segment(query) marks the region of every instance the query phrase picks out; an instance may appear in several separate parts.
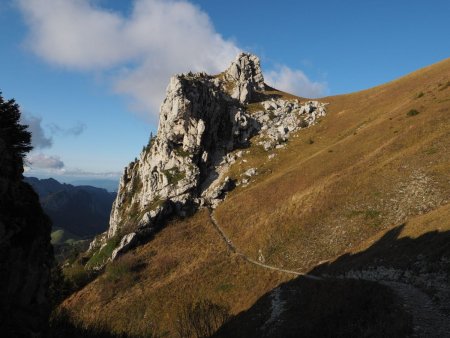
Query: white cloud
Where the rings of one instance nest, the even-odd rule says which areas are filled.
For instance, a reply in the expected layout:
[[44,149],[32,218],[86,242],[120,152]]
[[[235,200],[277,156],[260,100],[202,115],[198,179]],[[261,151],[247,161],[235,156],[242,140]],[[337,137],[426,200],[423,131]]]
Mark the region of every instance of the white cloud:
[[42,118],[34,116],[30,114],[21,114],[21,123],[28,126],[28,131],[32,134],[31,140],[32,146],[36,149],[48,148],[52,146],[53,142],[52,138],[45,135],[45,132],[42,126]]
[[86,177],[106,179],[110,179],[112,178],[116,179],[121,177],[122,173],[122,172],[109,171],[105,172],[95,172],[87,171],[77,168],[69,170],[63,169],[62,174],[68,177]]
[[[131,97],[135,109],[147,112],[157,113],[165,92],[169,77],[176,73],[191,71],[205,71],[209,73],[217,73],[224,70],[240,50],[233,41],[225,39],[216,32],[208,15],[198,7],[185,0],[133,0],[131,13],[127,15],[100,7],[97,0],[16,0],[29,28],[27,43],[31,50],[49,63],[71,69],[92,72],[102,71],[112,78],[112,89],[117,93]],[[271,72],[271,78],[276,80],[274,85],[287,83],[297,91],[301,81],[296,70],[292,81],[285,80],[286,74],[283,67],[281,73]],[[318,92],[321,86],[304,80],[301,88],[312,85],[308,92]]]
[[35,53],[50,63],[78,70],[115,70],[114,90],[119,93],[129,94],[144,110],[157,111],[162,100],[169,77],[177,72],[196,71],[218,72],[224,69],[239,51],[235,44],[223,38],[216,32],[208,16],[197,7],[187,1],[155,0],[135,0],[131,14],[127,17],[107,10],[94,5],[93,1],[83,0],[18,0],[19,6],[30,29],[27,44]]
[[35,53],[51,63],[72,68],[85,69],[94,69],[111,66],[126,59],[127,51],[123,46],[116,46],[117,42],[123,39],[121,32],[124,23],[124,19],[113,13],[93,7],[91,1],[83,0],[17,0],[19,5],[30,28],[28,43]]
[[315,98],[324,95],[327,87],[326,83],[322,82],[316,82],[312,81],[300,70],[294,70],[286,66],[280,66],[275,70],[269,71],[265,76],[265,82],[271,86],[277,89],[308,98]]
[[51,156],[40,153],[33,153],[35,154],[30,154],[27,158],[28,166],[32,168],[33,169],[43,169],[60,170],[64,168],[64,164],[58,156]]

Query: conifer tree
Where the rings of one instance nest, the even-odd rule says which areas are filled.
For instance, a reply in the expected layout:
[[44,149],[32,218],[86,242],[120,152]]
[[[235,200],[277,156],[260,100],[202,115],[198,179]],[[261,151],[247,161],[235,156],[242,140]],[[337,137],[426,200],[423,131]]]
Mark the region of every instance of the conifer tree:
[[0,137],[5,143],[7,149],[11,151],[22,159],[32,148],[31,143],[31,133],[27,129],[28,126],[20,124],[20,117],[21,115],[19,105],[12,99],[5,101],[0,91]]

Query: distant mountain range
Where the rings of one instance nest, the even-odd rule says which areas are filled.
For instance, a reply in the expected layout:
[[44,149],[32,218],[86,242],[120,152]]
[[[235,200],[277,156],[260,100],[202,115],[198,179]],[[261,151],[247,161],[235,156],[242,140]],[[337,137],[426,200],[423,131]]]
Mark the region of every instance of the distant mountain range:
[[69,183],[75,186],[84,186],[86,185],[105,189],[110,192],[117,192],[118,186],[119,186],[119,182],[118,180],[108,179],[79,179],[71,181]]
[[80,238],[91,237],[106,230],[108,226],[112,204],[117,194],[104,189],[86,185],[76,186],[69,184],[61,183],[52,178],[46,179],[40,179],[33,177],[25,177],[24,181],[30,184],[39,196],[40,202],[44,210],[52,220],[54,230],[61,229]]

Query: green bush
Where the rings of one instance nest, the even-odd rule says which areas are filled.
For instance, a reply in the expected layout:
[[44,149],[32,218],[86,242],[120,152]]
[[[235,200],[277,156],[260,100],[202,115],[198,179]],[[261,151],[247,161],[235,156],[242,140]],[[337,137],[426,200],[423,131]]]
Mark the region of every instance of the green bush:
[[410,109],[412,110],[408,111],[407,116],[414,116],[420,114],[418,113],[420,112],[415,109]]
[[144,269],[147,265],[146,262],[137,258],[130,253],[121,256],[113,262],[109,264],[106,268],[104,276],[107,281],[116,282],[120,280],[125,280],[125,285],[132,285],[134,280],[138,279],[138,273]]
[[299,123],[299,126],[302,128],[307,128],[309,125],[307,121],[305,120],[307,119],[301,119]]
[[177,156],[184,157],[188,157],[192,154],[188,151],[186,151],[184,150],[182,145],[178,146],[174,149],[174,150],[177,155]]
[[109,239],[104,247],[103,247],[98,251],[93,254],[93,255],[86,264],[87,269],[91,269],[104,263],[105,263],[108,258],[110,258],[113,251],[119,244],[120,242],[120,236],[116,236]]
[[177,332],[180,337],[193,337],[200,338],[212,336],[219,328],[229,320],[230,316],[228,307],[222,305],[216,304],[209,300],[201,300],[194,303],[187,304],[178,314],[176,324],[176,328]]
[[105,278],[111,281],[116,281],[120,279],[125,276],[129,275],[132,270],[132,267],[129,261],[122,259],[120,259],[108,265],[106,269]]
[[95,274],[91,271],[88,270],[82,265],[78,262],[76,262],[71,265],[63,269],[63,273],[65,278],[65,282],[72,286],[73,292],[82,288],[95,278]]
[[142,190],[143,186],[142,180],[141,180],[139,176],[135,176],[132,181],[132,192],[133,194],[137,194]]
[[185,178],[185,172],[180,171],[179,168],[175,167],[165,170],[163,170],[164,175],[167,177],[169,185],[170,184],[175,184],[181,180]]

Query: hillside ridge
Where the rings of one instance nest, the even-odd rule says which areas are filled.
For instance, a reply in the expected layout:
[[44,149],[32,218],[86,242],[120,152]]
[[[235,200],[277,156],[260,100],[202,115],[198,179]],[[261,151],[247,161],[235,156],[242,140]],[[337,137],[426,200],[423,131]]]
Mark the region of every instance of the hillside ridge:
[[[289,336],[289,332],[303,332],[305,336],[360,336],[370,332],[399,337],[424,332],[414,328],[419,317],[406,305],[409,296],[421,292],[423,302],[432,313],[448,313],[449,300],[450,224],[449,220],[450,172],[449,134],[450,116],[450,62],[443,62],[389,84],[359,93],[326,98],[326,116],[318,117],[312,125],[285,132],[288,137],[272,139],[271,132],[278,129],[277,123],[287,123],[292,115],[312,119],[312,114],[298,111],[300,107],[314,105],[308,101],[265,86],[264,92],[259,91],[240,108],[252,119],[267,118],[266,129],[254,134],[243,148],[234,149],[225,155],[226,175],[235,184],[213,209],[214,220],[220,227],[222,236],[208,214],[207,203],[185,216],[173,214],[151,240],[119,255],[103,269],[97,278],[65,301],[62,306],[79,325],[93,327],[98,323],[113,333],[146,336],[152,331],[176,337],[180,313],[204,300],[225,308],[232,317],[217,335],[229,337]],[[244,258],[283,270],[328,277],[322,280],[314,280],[248,263]],[[222,73],[208,79],[222,83],[225,93],[232,93],[232,85]],[[381,284],[382,281],[405,284],[406,293]],[[111,257],[110,244],[105,244],[103,257]],[[281,302],[287,311],[277,312]],[[351,326],[341,325],[351,321]]]

